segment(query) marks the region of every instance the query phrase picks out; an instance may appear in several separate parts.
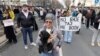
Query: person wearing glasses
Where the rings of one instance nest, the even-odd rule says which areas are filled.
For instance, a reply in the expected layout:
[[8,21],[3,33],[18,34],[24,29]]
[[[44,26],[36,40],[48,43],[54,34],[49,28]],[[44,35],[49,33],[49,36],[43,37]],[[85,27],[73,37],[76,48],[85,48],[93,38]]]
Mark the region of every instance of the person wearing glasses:
[[[37,45],[39,46],[39,54],[40,54],[40,56],[59,56],[59,49],[61,46],[62,45],[63,37],[62,37],[62,33],[61,33],[62,32],[56,29],[54,26],[53,22],[52,17],[49,16],[47,16],[43,26],[43,28],[40,29],[39,33],[38,33],[38,37],[36,42],[37,42]],[[43,39],[45,40],[45,43],[47,44],[47,47],[50,47],[50,48],[46,48],[46,45],[43,43]],[[45,33],[44,35],[42,33]],[[45,37],[45,36],[47,36]],[[42,35],[42,36],[41,35]],[[44,35],[45,35],[45,36]],[[44,36],[44,37],[43,36]],[[47,37],[47,38],[46,37]],[[51,43],[51,44],[50,43]],[[49,45],[48,45],[49,44]],[[41,47],[42,46],[42,47]]]

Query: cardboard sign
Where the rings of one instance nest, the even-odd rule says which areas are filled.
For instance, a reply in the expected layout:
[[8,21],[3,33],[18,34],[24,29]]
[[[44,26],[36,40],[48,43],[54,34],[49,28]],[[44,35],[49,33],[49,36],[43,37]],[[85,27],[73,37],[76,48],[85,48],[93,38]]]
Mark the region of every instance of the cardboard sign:
[[78,31],[81,27],[81,23],[79,18],[78,17],[74,17],[68,16],[70,17],[60,17],[59,22],[59,28],[60,30],[69,31]]
[[9,26],[13,26],[14,24],[13,20],[11,19],[5,19],[7,20],[3,20],[3,23],[5,27]]

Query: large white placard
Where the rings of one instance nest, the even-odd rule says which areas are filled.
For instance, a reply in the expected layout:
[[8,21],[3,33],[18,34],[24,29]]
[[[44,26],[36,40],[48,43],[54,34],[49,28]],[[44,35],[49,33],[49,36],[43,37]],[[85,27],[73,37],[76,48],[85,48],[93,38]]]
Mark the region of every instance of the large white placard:
[[59,20],[59,28],[60,30],[69,31],[78,31],[81,27],[81,23],[79,18],[78,17],[74,17],[70,16],[71,17],[60,17]]
[[11,19],[5,19],[7,20],[3,20],[3,23],[5,27],[9,26],[13,26],[14,24],[13,20]]

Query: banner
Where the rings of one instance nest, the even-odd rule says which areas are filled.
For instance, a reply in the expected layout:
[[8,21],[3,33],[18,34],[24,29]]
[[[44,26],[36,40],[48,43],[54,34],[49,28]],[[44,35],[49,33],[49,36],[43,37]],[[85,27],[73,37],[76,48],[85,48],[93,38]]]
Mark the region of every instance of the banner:
[[59,20],[59,26],[58,26],[60,30],[69,31],[77,31],[81,28],[81,24],[80,19],[76,17],[70,17],[72,16],[68,17],[60,17]]
[[14,24],[13,20],[11,19],[6,19],[8,20],[3,20],[3,23],[5,27],[9,26],[13,26]]

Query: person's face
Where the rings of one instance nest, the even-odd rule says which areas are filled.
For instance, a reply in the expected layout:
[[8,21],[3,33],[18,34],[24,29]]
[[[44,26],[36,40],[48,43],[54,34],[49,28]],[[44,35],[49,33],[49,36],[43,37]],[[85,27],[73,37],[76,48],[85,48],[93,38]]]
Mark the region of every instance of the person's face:
[[46,28],[52,28],[52,22],[53,24],[52,20],[48,19],[45,21],[45,24]]
[[28,11],[28,7],[23,7],[23,11],[26,12]]
[[66,16],[70,16],[70,12],[69,10],[66,14]]
[[4,17],[8,17],[8,13],[4,13]]
[[8,13],[6,13],[6,18],[8,15]]

